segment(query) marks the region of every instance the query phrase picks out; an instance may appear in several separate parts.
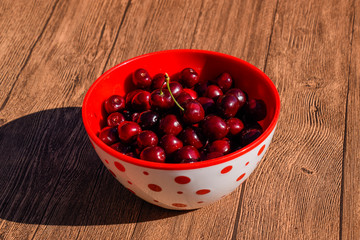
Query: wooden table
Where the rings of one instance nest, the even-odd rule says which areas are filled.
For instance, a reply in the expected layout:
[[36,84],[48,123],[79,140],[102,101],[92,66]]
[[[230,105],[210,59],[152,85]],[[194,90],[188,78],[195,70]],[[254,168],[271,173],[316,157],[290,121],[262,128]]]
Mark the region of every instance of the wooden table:
[[[96,1],[58,0],[24,1],[1,0],[0,6],[0,239],[360,239],[360,112],[360,0],[342,1],[229,0],[175,1],[146,0]],[[154,51],[180,48],[188,48],[218,51],[244,59],[264,71],[273,81],[281,96],[282,108],[277,130],[263,161],[246,182],[234,192],[213,205],[195,211],[181,212],[161,209],[141,200],[122,187],[106,170],[91,147],[81,120],[81,106],[85,93],[95,79],[112,66],[135,56]]]

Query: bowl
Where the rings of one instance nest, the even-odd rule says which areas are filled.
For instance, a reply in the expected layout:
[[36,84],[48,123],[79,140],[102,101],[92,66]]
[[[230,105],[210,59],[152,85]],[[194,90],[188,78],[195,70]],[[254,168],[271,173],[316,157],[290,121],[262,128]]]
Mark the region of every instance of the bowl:
[[[186,210],[200,208],[219,200],[234,191],[240,184],[246,180],[258,165],[268,148],[276,128],[280,110],[280,102],[279,95],[273,83],[264,73],[254,66],[238,58],[221,53],[201,50],[192,50],[185,49],[161,51],[147,54],[136,57],[121,63],[108,70],[97,79],[89,89],[83,101],[82,114],[84,126],[94,149],[103,163],[109,171],[124,187],[137,196],[150,203],[167,209]],[[241,149],[221,157],[201,162],[176,164],[152,162],[134,158],[120,153],[105,144],[98,138],[98,134],[105,121],[104,116],[103,101],[112,95],[116,94],[125,96],[127,92],[134,88],[130,75],[138,68],[145,68],[151,76],[161,72],[167,72],[170,76],[174,76],[186,67],[191,67],[199,73],[200,79],[208,79],[225,72],[231,73],[235,86],[247,92],[250,97],[264,100],[267,107],[267,115],[265,119],[259,122],[265,131],[253,142]]]

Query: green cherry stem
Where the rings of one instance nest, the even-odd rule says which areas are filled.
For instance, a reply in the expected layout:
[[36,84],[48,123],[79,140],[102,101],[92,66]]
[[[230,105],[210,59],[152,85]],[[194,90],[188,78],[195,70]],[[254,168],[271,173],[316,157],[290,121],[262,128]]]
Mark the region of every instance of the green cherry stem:
[[181,106],[176,100],[171,91],[170,86],[170,79],[167,73],[165,73],[165,77],[166,83],[168,90],[169,91],[172,98],[177,106],[183,111],[184,111],[184,108],[182,107]]

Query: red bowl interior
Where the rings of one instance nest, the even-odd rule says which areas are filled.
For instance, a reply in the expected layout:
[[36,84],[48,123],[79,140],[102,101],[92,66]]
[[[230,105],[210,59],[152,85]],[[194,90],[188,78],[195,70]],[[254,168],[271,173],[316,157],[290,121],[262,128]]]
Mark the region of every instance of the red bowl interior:
[[[112,68],[99,77],[89,89],[84,99],[82,111],[84,126],[91,139],[100,147],[108,153],[122,160],[147,167],[165,169],[190,169],[204,167],[213,165],[233,159],[249,151],[261,143],[271,132],[275,128],[278,118],[280,110],[280,101],[278,93],[272,81],[262,72],[252,65],[242,60],[229,55],[215,52],[200,50],[168,50],[148,54],[133,58],[122,63]],[[199,74],[201,80],[208,80],[215,77],[224,72],[229,72],[234,81],[235,86],[247,92],[251,98],[258,98],[265,101],[267,108],[267,115],[265,119],[260,122],[265,132],[257,139],[247,146],[237,151],[219,158],[196,163],[179,164],[157,163],[142,160],[129,157],[118,152],[103,143],[97,136],[105,121],[104,116],[103,102],[110,96],[116,94],[125,96],[127,92],[134,88],[131,78],[131,74],[138,68],[143,68],[147,70],[151,76],[163,72],[167,72],[171,79],[176,79],[179,72],[183,69],[189,67],[195,69]]]

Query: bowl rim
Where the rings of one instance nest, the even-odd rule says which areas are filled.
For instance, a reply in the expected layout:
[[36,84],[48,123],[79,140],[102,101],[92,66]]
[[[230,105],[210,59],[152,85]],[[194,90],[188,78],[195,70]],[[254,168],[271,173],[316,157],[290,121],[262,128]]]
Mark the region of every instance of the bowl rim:
[[[120,63],[112,67],[98,77],[89,88],[84,98],[82,106],[82,118],[85,129],[90,139],[104,151],[108,154],[122,161],[140,166],[154,169],[173,170],[181,170],[196,169],[208,167],[231,161],[247,153],[257,147],[264,141],[266,140],[276,127],[280,112],[280,96],[272,80],[262,71],[253,65],[239,58],[226,54],[207,50],[191,49],[174,49],[172,50],[165,50],[153,52],[134,57]],[[117,151],[104,143],[97,137],[95,132],[91,130],[89,121],[87,119],[88,114],[86,106],[87,106],[91,95],[96,86],[109,74],[122,66],[139,59],[159,54],[164,54],[166,53],[196,53],[216,56],[240,62],[258,73],[265,79],[270,89],[275,94],[275,109],[274,116],[266,130],[254,141],[246,146],[236,151],[220,157],[218,158],[208,160],[194,163],[161,163],[148,161],[131,157]]]

